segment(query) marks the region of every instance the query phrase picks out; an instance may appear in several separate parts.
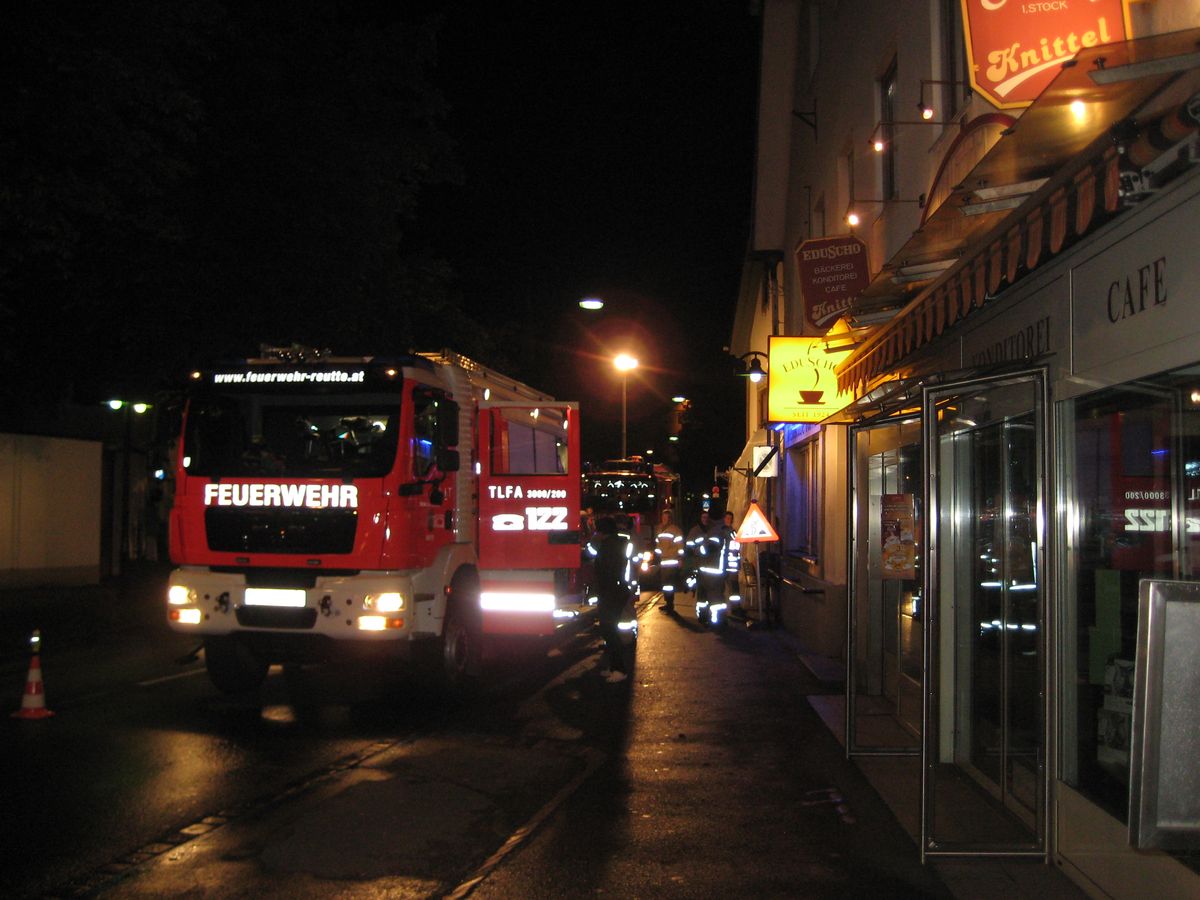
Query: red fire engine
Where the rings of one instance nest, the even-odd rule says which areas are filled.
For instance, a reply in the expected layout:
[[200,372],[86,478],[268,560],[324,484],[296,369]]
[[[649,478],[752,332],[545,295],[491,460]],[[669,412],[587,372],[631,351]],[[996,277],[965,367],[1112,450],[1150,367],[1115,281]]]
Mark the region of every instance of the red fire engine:
[[171,628],[203,638],[207,669],[216,687],[229,693],[260,684],[271,663],[335,658],[339,651],[411,654],[417,649],[437,651],[438,670],[450,685],[460,686],[477,675],[486,650],[498,636],[537,636],[551,633],[582,610],[575,588],[580,557],[579,405],[554,399],[450,351],[398,357],[333,358],[323,353],[294,348],[193,374],[175,466],[175,497],[170,516],[170,549],[175,568],[168,584],[168,615]]

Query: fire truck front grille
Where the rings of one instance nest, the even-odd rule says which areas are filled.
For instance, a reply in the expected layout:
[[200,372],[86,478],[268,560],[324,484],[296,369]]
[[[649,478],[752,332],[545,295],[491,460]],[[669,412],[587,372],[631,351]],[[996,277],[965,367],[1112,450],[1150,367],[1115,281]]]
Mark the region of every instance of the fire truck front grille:
[[352,510],[303,510],[210,508],[204,513],[209,548],[214,551],[256,553],[343,554],[353,550],[358,515]]
[[312,629],[317,617],[317,609],[281,609],[266,607],[241,607],[236,612],[238,624],[247,627],[286,629]]

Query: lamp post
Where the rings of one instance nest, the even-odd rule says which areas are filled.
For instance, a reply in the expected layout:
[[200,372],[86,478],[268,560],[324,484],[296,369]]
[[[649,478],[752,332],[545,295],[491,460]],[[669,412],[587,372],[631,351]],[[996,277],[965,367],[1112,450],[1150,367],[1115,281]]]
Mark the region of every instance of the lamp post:
[[627,455],[627,386],[628,372],[638,367],[638,360],[626,352],[615,356],[613,363],[615,367],[622,375],[622,420],[621,443],[621,458],[625,459]]
[[135,558],[130,548],[130,529],[131,505],[133,491],[130,459],[133,447],[133,414],[143,416],[151,409],[150,404],[143,402],[135,402],[119,399],[112,399],[104,403],[111,411],[122,414],[122,436],[120,446],[120,483],[119,492],[114,499],[114,506],[118,506],[120,519],[115,538],[119,544],[112,556],[111,564],[112,574],[121,575],[125,574],[125,563]]

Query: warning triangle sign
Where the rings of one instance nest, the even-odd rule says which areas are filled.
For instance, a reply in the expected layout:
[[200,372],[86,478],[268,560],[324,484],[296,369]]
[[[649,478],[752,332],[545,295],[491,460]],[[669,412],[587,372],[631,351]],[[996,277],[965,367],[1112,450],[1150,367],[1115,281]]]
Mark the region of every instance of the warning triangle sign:
[[757,503],[752,501],[745,517],[737,531],[736,538],[740,543],[773,542],[780,540],[778,535]]

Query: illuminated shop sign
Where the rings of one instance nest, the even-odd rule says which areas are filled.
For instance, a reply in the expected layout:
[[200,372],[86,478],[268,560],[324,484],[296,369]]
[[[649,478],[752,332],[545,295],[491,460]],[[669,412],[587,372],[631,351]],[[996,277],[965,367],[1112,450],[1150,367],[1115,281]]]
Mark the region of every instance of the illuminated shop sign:
[[825,339],[817,337],[772,337],[768,341],[768,420],[773,423],[806,422],[819,422],[842,409],[855,399],[852,394],[838,392],[836,368],[849,353],[850,349],[827,353]]
[[805,310],[805,324],[813,330],[826,331],[849,308],[850,304],[871,283],[866,244],[852,234],[806,240],[797,246],[795,253]]
[[211,483],[204,486],[204,506],[229,507],[273,507],[296,508],[358,508],[358,489],[355,485],[336,484],[332,485],[310,484],[254,484]]
[[1058,74],[1063,63],[1085,48],[1126,40],[1130,30],[1128,0],[962,0],[971,87],[980,92],[1000,108],[1027,107]]

